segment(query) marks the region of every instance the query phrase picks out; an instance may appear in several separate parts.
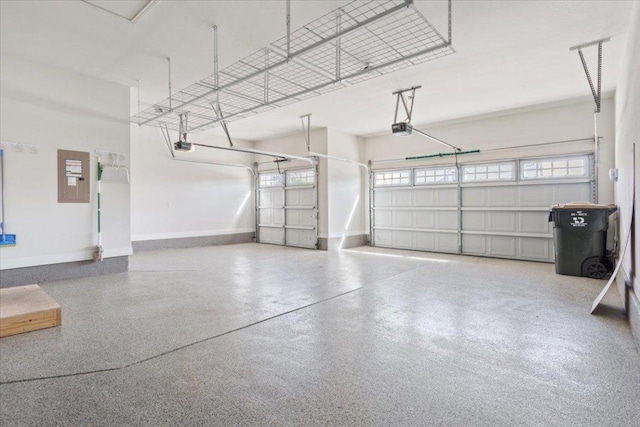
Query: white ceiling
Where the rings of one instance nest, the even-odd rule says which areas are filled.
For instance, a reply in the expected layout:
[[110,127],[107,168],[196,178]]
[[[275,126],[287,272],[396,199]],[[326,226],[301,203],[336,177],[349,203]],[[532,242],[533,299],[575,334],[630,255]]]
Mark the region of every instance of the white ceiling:
[[[456,54],[279,109],[229,124],[233,137],[253,140],[270,138],[300,130],[299,114],[312,113],[314,126],[327,126],[358,135],[368,135],[389,130],[395,105],[391,91],[415,85],[423,85],[417,93],[413,124],[429,123],[589,95],[590,91],[576,52],[568,52],[570,46],[610,36],[613,41],[604,45],[603,88],[605,92],[615,90],[621,51],[632,6],[632,1],[471,1],[453,0],[453,44]],[[174,92],[211,74],[213,70],[213,24],[219,27],[220,68],[225,67],[285,35],[285,1],[158,1],[136,25],[81,1],[26,1],[0,1],[0,53],[52,65],[135,87],[135,80],[140,79],[142,108],[167,97],[167,56],[172,57],[172,76]],[[292,30],[347,3],[342,1],[292,0]],[[446,0],[416,1],[417,8],[442,32],[446,34]],[[595,47],[584,52],[595,70]],[[126,10],[126,0],[114,10]],[[136,108],[135,91],[131,109]]]

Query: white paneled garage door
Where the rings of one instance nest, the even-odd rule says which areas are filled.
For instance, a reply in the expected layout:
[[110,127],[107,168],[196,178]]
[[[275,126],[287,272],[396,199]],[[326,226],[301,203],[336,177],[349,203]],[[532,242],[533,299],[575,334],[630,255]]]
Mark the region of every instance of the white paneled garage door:
[[257,242],[309,248],[317,248],[317,174],[315,169],[299,169],[282,172],[263,172],[258,174]]
[[546,158],[507,160],[498,162],[401,169],[374,171],[372,182],[372,241],[374,246],[477,255],[505,258],[553,262],[553,249],[552,230],[548,220],[548,211],[553,204],[577,201],[593,201],[592,157],[586,154]]

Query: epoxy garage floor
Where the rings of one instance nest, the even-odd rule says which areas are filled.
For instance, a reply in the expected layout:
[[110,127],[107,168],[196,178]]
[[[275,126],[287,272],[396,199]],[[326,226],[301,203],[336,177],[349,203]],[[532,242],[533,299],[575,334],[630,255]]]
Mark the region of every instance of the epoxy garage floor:
[[636,425],[640,417],[640,359],[615,291],[605,300],[609,304],[595,316],[588,315],[590,305],[604,282],[556,275],[551,264],[547,264],[365,248],[346,251],[324,252],[254,244],[137,253],[131,258],[130,273],[49,283],[41,286],[63,306],[63,327],[4,338],[0,341],[0,425],[413,425],[558,425]]

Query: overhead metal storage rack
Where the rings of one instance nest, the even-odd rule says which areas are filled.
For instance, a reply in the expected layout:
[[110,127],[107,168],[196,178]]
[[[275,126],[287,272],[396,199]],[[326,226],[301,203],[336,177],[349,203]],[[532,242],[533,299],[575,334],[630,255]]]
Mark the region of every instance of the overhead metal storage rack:
[[192,85],[132,117],[132,122],[142,125],[165,126],[172,130],[179,130],[179,114],[189,112],[189,133],[195,133],[219,126],[221,121],[212,108],[219,101],[224,120],[229,122],[310,98],[411,66],[433,60],[456,52],[451,45],[451,5],[449,1],[449,34],[446,40],[413,4],[413,0],[365,1],[357,0],[335,10],[272,43],[268,46]]

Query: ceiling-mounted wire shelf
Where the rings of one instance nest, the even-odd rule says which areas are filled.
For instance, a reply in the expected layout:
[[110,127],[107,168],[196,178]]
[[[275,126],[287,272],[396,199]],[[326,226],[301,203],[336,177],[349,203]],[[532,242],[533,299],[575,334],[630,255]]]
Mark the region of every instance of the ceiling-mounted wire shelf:
[[337,9],[310,23],[211,76],[199,81],[132,117],[132,122],[142,125],[165,126],[172,130],[180,130],[179,114],[189,112],[189,133],[197,133],[220,125],[220,119],[211,106],[219,102],[225,121],[229,122],[314,97],[408,67],[446,56],[455,52],[450,43],[451,25],[449,18],[449,38],[445,39],[413,4],[413,0],[372,1],[357,0]]

